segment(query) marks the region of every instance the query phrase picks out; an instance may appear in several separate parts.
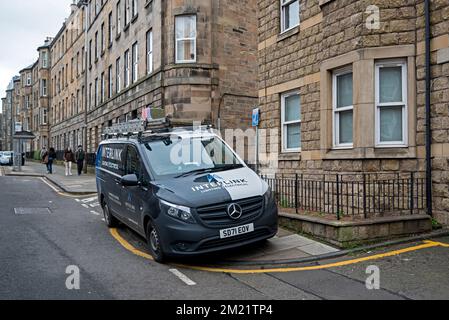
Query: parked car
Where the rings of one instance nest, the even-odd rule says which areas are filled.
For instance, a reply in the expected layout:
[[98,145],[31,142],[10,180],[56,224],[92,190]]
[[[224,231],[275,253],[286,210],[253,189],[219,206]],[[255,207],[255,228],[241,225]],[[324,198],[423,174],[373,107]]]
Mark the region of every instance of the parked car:
[[13,163],[13,159],[14,153],[9,151],[4,151],[0,152],[0,165],[12,165]]
[[[161,262],[167,257],[193,256],[238,247],[272,238],[278,233],[278,210],[271,189],[222,139],[211,131],[180,129],[173,129],[163,133],[145,132],[135,136],[109,139],[102,142],[97,152],[96,169],[98,194],[106,223],[110,228],[116,227],[117,223],[121,222],[147,239],[149,250],[156,261]],[[173,159],[182,150],[193,156],[181,159]]]

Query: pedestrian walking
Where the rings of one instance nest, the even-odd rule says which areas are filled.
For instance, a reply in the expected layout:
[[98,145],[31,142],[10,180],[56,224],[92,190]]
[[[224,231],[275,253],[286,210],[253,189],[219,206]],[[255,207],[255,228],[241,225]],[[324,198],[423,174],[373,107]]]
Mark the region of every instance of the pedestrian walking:
[[56,153],[54,148],[50,148],[48,152],[46,154],[45,158],[47,166],[47,170],[48,174],[53,174],[53,163],[56,158]]
[[47,150],[46,146],[43,146],[40,152],[40,158],[42,162],[44,158],[44,157],[47,152]]
[[75,160],[75,157],[73,152],[71,148],[69,146],[64,152],[65,173],[66,176],[72,176],[72,164]]
[[75,154],[75,158],[77,165],[78,172],[78,176],[80,176],[82,174],[85,157],[85,153],[81,145],[80,146],[79,144],[78,149]]
[[49,164],[48,166],[49,160],[49,151],[45,150],[45,151],[41,157],[43,165],[44,163],[47,169],[47,173],[49,173]]

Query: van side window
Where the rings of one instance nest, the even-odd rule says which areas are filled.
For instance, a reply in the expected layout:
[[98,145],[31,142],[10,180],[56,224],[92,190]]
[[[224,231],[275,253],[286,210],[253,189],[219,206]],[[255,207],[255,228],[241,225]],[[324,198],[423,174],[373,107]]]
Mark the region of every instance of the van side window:
[[125,160],[124,144],[111,144],[109,145],[105,145],[101,147],[101,168],[112,172],[120,176],[124,175],[125,168],[124,164]]
[[137,151],[135,147],[129,146],[128,145],[127,153],[126,170],[126,174],[136,174],[136,175],[140,181],[141,178],[141,165],[140,158]]

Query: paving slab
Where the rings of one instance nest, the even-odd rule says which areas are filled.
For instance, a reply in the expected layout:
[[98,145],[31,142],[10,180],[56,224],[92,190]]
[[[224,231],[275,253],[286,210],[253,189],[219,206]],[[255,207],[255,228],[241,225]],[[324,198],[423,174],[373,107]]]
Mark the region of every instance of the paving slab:
[[314,242],[307,245],[299,247],[298,249],[313,256],[320,255],[322,255],[330,253],[338,252],[339,250],[329,246],[323,244],[318,242]]

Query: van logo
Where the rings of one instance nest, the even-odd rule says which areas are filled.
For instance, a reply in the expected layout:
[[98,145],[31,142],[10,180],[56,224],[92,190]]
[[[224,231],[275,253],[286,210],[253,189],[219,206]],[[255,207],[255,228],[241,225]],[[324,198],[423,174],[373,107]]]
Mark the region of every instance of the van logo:
[[228,211],[228,215],[234,220],[237,220],[241,218],[243,213],[243,210],[241,206],[237,204],[233,203],[234,204],[229,205],[227,211]]
[[217,175],[212,174],[208,174],[207,177],[208,182],[211,183],[217,183],[224,180],[224,179]]

